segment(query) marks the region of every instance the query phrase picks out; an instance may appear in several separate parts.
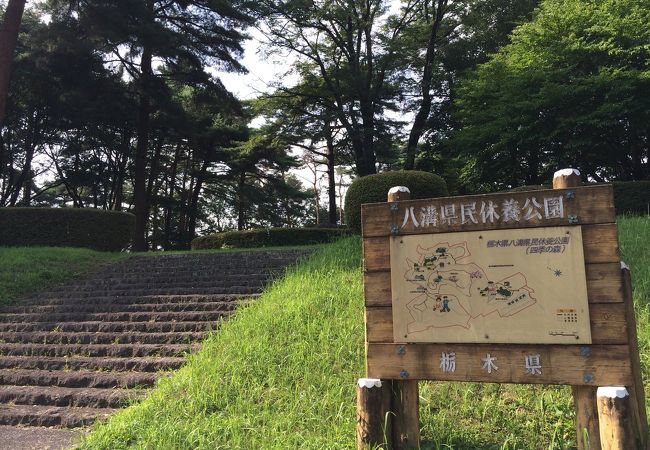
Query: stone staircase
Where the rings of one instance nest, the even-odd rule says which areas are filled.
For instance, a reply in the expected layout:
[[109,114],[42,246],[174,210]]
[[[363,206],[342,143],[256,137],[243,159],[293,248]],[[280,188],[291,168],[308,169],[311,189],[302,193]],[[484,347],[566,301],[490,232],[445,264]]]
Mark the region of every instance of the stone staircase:
[[307,250],[220,253],[200,253],[133,257],[106,267],[88,279],[52,289],[21,301],[19,306],[0,308],[0,425],[76,427],[87,425],[142,396],[158,377],[181,366],[187,353],[195,351],[206,334],[216,329],[219,321],[234,313],[238,305],[254,299],[272,278],[283,273],[284,268],[307,255]]

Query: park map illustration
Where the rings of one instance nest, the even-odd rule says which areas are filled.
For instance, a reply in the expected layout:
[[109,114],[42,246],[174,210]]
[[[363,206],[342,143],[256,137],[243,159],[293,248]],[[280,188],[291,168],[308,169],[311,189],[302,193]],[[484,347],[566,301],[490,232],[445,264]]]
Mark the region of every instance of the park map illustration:
[[396,342],[472,342],[525,343],[591,343],[582,241],[579,227],[548,227],[544,228],[451,233],[394,237],[391,242],[391,255],[394,331]]

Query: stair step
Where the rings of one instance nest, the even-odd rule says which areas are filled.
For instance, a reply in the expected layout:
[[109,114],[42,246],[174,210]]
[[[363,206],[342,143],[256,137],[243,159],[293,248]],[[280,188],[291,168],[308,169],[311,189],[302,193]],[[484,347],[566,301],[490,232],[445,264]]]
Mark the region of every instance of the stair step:
[[84,321],[82,322],[43,322],[31,323],[27,322],[21,323],[0,323],[0,332],[28,332],[45,331],[54,333],[59,332],[110,332],[114,333],[135,332],[157,333],[166,332],[193,332],[210,331],[215,330],[218,326],[220,322],[210,321],[187,321],[179,322],[175,321],[147,322],[124,322]]
[[0,342],[9,343],[25,343],[52,344],[180,344],[200,341],[206,336],[206,332],[145,333],[141,333],[137,332],[133,333],[76,332],[5,332],[0,334]]
[[[26,306],[75,305],[112,304],[138,304],[142,303],[151,304],[191,303],[210,302],[226,302],[239,301],[257,298],[262,294],[257,293],[252,294],[205,294],[173,295],[107,296],[92,296],[81,298],[68,297],[64,298],[58,297],[47,297],[42,294],[38,297],[27,301],[21,301],[21,305]],[[9,311],[13,307],[0,308],[0,314],[6,309]]]
[[116,410],[105,408],[81,408],[49,406],[19,405],[13,405],[9,406],[0,404],[0,425],[23,426],[62,427],[70,428],[90,425],[97,420],[107,419]]
[[58,370],[94,370],[127,371],[150,372],[157,372],[163,370],[173,370],[181,367],[185,361],[184,357],[149,357],[127,358],[89,357],[49,357],[27,356],[4,356],[0,358],[0,369]]
[[0,369],[0,385],[39,386],[52,386],[74,388],[125,388],[148,387],[153,386],[160,373],[144,372],[126,372],[92,371],[46,370],[12,369]]
[[43,314],[86,313],[133,312],[174,312],[197,311],[225,311],[232,310],[239,306],[242,301],[220,302],[209,302],[155,303],[117,304],[108,303],[104,304],[86,304],[40,305],[8,307],[0,311],[2,315],[13,314]]
[[132,322],[182,321],[215,321],[223,317],[231,314],[232,310],[224,310],[222,311],[196,311],[174,312],[120,312],[98,313],[52,313],[0,314],[0,322],[5,323],[21,323],[26,322],[31,323],[48,321],[62,322],[85,321],[119,322],[123,321]]
[[219,294],[223,295],[244,294],[258,294],[262,290],[261,287],[239,286],[233,286],[231,287],[201,288],[190,288],[136,289],[116,289],[118,290],[108,289],[94,288],[83,291],[69,291],[65,290],[59,291],[47,291],[42,293],[42,297],[71,298],[84,298],[100,296],[121,296],[166,295],[185,295],[189,294],[202,295],[212,295]]
[[180,356],[186,353],[197,350],[201,344],[111,344],[107,345],[101,344],[38,344],[6,343],[0,345],[0,355],[7,356],[16,356],[73,357],[77,356],[90,357],[120,357],[125,358],[155,356],[165,357],[170,356]]
[[116,408],[125,406],[143,395],[145,391],[132,389],[73,388],[49,386],[0,386],[0,403],[7,404],[65,406],[100,408]]

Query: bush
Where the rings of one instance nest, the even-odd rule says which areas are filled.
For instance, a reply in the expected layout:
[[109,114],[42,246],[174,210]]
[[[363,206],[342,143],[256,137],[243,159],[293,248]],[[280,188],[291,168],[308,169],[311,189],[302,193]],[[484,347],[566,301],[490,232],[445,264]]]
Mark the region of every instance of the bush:
[[[650,206],[650,180],[648,181],[640,181],[618,182],[613,182],[616,214],[647,214]],[[528,185],[511,189],[510,192],[530,191],[546,189],[552,189],[552,186],[542,185]],[[584,186],[596,185],[592,183],[583,183]]]
[[616,214],[647,214],[649,210],[650,200],[650,180],[645,181],[613,182]]
[[106,251],[119,251],[129,246],[135,225],[135,216],[130,213],[82,208],[0,208],[0,246],[48,246],[81,247]]
[[412,199],[435,198],[449,195],[445,181],[440,177],[432,173],[417,171],[393,171],[368,176],[355,179],[348,190],[345,199],[345,213],[346,225],[352,230],[360,233],[361,225],[361,205],[367,203],[386,202],[389,189],[395,186],[405,186],[409,188]]
[[192,241],[191,246],[193,250],[228,248],[251,248],[271,246],[285,246],[314,244],[330,242],[349,233],[346,229],[322,228],[269,228],[267,229],[258,229],[238,231],[223,232],[196,238]]

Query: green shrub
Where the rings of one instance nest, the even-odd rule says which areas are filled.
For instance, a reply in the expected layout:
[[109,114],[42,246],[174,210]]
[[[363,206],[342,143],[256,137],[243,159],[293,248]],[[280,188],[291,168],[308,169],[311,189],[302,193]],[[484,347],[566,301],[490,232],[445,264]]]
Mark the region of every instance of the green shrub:
[[[646,181],[640,181],[618,182],[613,182],[616,214],[620,215],[623,214],[647,214],[650,207],[650,180]],[[527,185],[511,189],[510,192],[530,191],[548,189],[552,189],[551,185]],[[584,183],[583,186],[591,186],[596,184],[590,183]]]
[[614,188],[615,206],[617,214],[648,214],[650,205],[650,180],[644,181],[616,182],[613,183]]
[[349,233],[346,229],[320,228],[269,228],[267,229],[258,229],[238,231],[223,232],[196,238],[193,240],[191,245],[193,250],[228,248],[251,248],[271,246],[285,246],[314,244],[330,242]]
[[129,245],[134,230],[135,216],[129,213],[85,208],[0,208],[0,246],[14,247],[19,246],[38,246],[81,247],[106,251],[120,251]]
[[395,186],[405,186],[409,188],[412,199],[432,198],[445,196],[449,195],[445,181],[440,177],[432,173],[419,171],[393,171],[368,176],[355,179],[348,190],[345,199],[345,213],[346,225],[352,230],[359,232],[361,228],[361,205],[367,203],[386,202],[388,191]]

